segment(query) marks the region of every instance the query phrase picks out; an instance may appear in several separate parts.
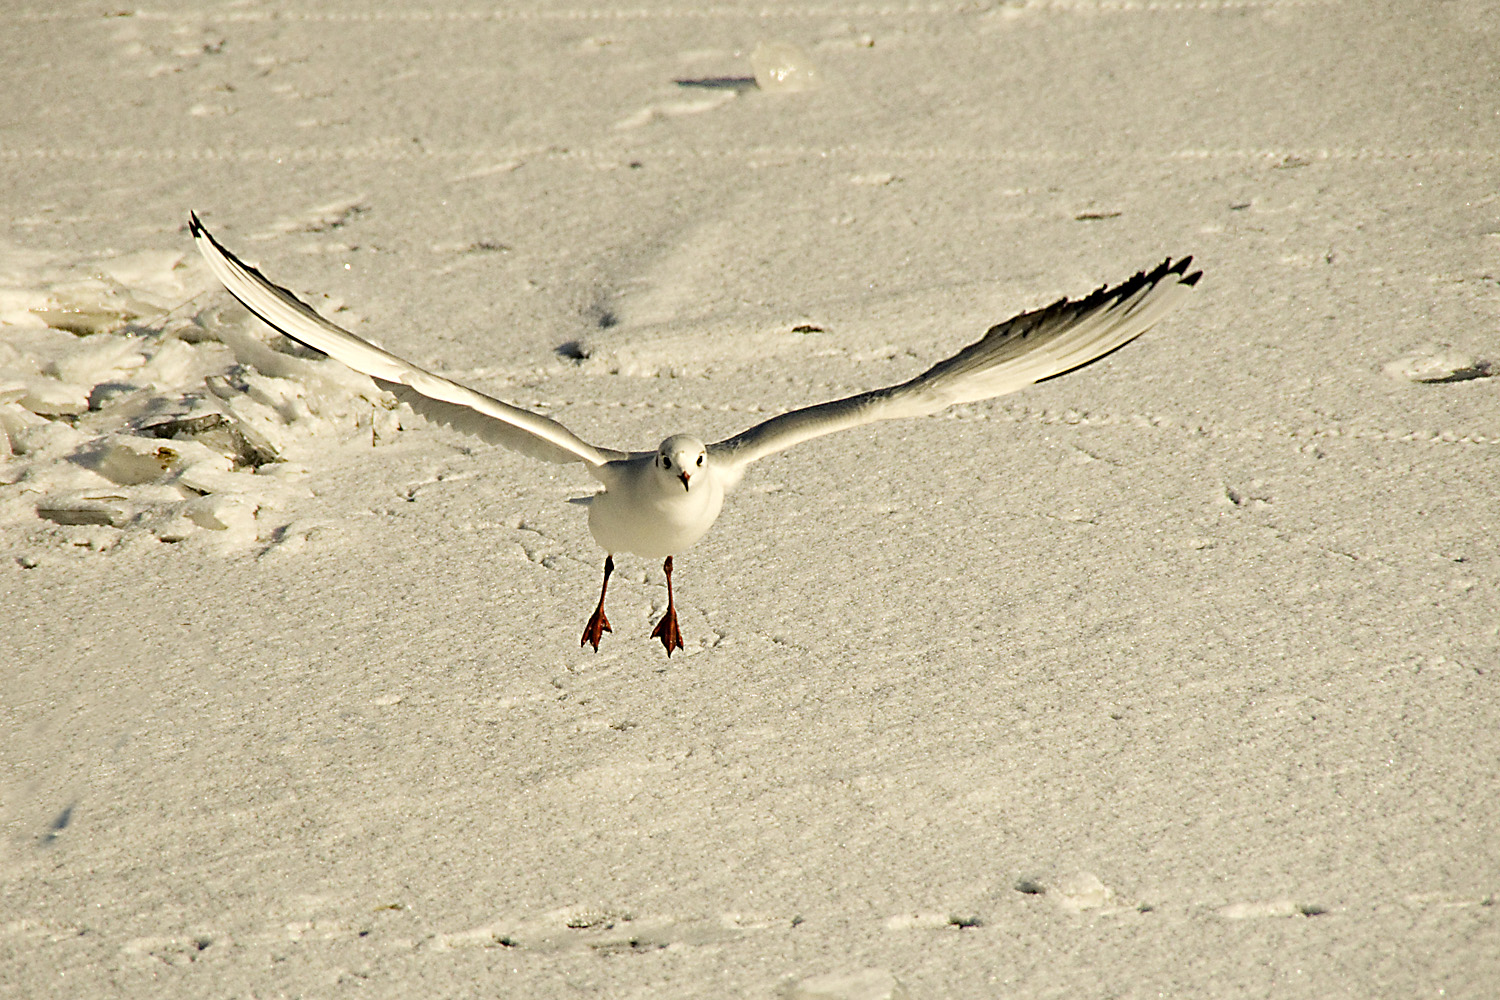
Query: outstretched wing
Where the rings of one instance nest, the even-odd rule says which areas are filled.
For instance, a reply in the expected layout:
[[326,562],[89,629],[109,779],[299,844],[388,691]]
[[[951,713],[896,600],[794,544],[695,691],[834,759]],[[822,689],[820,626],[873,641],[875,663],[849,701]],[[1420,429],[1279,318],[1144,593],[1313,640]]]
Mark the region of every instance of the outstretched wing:
[[193,213],[189,228],[210,269],[236,299],[268,325],[295,341],[323,353],[368,376],[424,416],[532,457],[556,463],[583,462],[596,467],[612,460],[628,457],[625,453],[588,444],[556,421],[504,402],[423,369],[381,349],[326,320],[284,288],[273,283],[219,244]]
[[1191,256],[1174,263],[1170,258],[1149,273],[1142,272],[1113,288],[1104,286],[1077,302],[1062,299],[1049,306],[1017,316],[991,328],[982,339],[907,382],[782,414],[708,448],[715,463],[733,482],[749,463],[809,439],[876,421],[934,414],[952,405],[995,397],[1076,370],[1118,349],[1151,327],[1193,289],[1203,272],[1187,273]]

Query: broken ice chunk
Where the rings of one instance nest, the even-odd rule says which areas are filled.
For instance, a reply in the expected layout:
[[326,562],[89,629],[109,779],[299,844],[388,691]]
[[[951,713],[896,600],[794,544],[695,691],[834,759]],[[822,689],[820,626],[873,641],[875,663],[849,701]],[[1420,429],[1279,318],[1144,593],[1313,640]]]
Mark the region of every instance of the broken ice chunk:
[[80,341],[78,347],[64,356],[43,365],[43,372],[65,382],[71,382],[92,387],[120,372],[133,370],[145,364],[145,358],[141,351],[141,338],[109,334],[99,334]]
[[88,411],[89,387],[44,376],[25,378],[26,391],[20,400],[21,405],[33,413],[48,417],[77,415]]
[[95,442],[84,464],[118,485],[138,485],[163,479],[192,467],[202,466],[206,469],[228,469],[229,460],[195,441],[168,441],[125,434],[113,434]]
[[1086,872],[1078,872],[1060,879],[1054,890],[1061,907],[1074,912],[1103,907],[1111,901],[1114,894],[1096,875]]
[[1423,345],[1400,357],[1385,364],[1382,369],[1388,376],[1422,383],[1454,382],[1489,377],[1500,373],[1500,366],[1443,344],[1432,343]]
[[817,88],[821,83],[821,75],[809,54],[801,47],[785,39],[759,43],[751,54],[751,61],[755,80],[758,87],[763,91],[787,93],[807,91]]

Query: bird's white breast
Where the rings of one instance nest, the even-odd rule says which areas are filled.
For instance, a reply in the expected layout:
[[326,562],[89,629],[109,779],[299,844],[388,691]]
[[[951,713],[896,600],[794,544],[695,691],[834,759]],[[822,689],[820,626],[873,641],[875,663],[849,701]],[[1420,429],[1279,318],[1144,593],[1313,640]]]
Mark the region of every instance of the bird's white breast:
[[684,489],[675,477],[659,477],[649,463],[639,464],[632,462],[613,475],[598,477],[606,483],[606,489],[589,500],[589,527],[596,541],[608,552],[627,552],[649,558],[660,558],[682,552],[702,537],[715,521],[722,507],[725,492],[710,467],[693,477],[690,489]]

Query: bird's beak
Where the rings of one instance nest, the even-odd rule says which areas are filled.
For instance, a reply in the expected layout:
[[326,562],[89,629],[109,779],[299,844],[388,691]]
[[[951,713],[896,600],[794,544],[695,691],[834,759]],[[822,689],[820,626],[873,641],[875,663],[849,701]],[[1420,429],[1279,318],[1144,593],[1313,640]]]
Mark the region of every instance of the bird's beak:
[[684,486],[685,491],[689,489],[690,473],[684,471],[679,474],[679,476]]

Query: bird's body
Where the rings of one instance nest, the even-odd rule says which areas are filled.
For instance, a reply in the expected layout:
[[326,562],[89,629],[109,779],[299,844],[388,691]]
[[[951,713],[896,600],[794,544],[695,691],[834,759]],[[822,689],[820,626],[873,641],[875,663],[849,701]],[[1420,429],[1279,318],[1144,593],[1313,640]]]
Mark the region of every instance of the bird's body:
[[[705,446],[697,439],[683,434],[668,439],[657,453],[616,460],[590,470],[605,488],[588,500],[590,532],[606,552],[628,552],[647,558],[661,558],[682,552],[697,542],[716,521],[726,496],[721,474],[708,458]],[[682,472],[688,476],[686,483],[681,480]]]
[[654,452],[630,453],[591,445],[554,420],[512,405],[422,369],[334,325],[221,246],[193,214],[189,227],[208,265],[230,293],[263,321],[297,342],[324,353],[365,374],[425,416],[545,461],[583,463],[604,488],[588,500],[590,532],[608,554],[599,603],[582,637],[597,650],[602,633],[611,630],[603,609],[615,551],[663,559],[669,598],[667,611],[653,633],[670,652],[683,646],[672,599],[672,558],[698,541],[717,519],[724,501],[752,462],[813,438],[880,420],[931,415],[956,404],[992,398],[1074,370],[1111,353],[1148,329],[1195,286],[1202,272],[1187,273],[1191,258],[1165,262],[1114,287],[1102,287],[1079,301],[1064,300],[993,326],[984,337],[907,382],[784,413],[712,445],[684,433],[667,437]]

